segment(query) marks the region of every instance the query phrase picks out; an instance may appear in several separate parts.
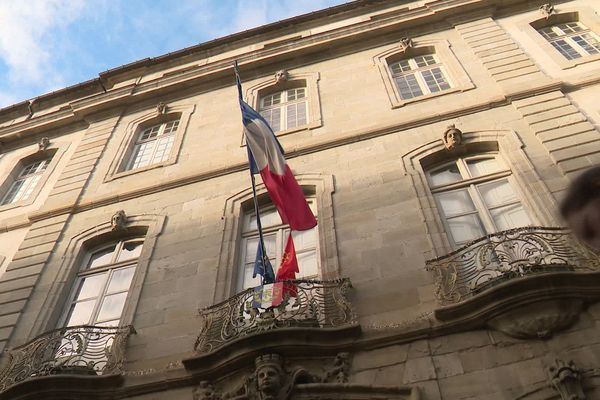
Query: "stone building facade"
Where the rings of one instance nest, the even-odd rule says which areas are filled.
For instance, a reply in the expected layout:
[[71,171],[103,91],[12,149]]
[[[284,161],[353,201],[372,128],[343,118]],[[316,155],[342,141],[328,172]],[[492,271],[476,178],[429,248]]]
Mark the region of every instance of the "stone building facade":
[[[544,2],[516,0],[358,0],[110,70],[87,82],[0,110],[0,383],[0,399],[315,399],[592,399],[600,396],[600,259],[562,229],[556,206],[572,177],[600,161],[600,4],[594,0]],[[257,241],[249,177],[232,64],[235,59],[240,63],[245,99],[271,122],[319,223],[316,229],[295,236],[303,280],[296,282],[298,296],[272,309],[253,308],[251,266]],[[287,229],[273,210],[262,184],[258,186],[270,258],[278,266]]]

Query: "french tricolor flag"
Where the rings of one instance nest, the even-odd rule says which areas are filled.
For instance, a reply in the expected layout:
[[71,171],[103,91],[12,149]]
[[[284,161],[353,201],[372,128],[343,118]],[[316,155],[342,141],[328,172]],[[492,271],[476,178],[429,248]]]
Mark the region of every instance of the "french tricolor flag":
[[289,225],[291,229],[299,231],[311,229],[316,226],[317,222],[307,203],[303,193],[285,159],[283,150],[271,128],[262,116],[240,98],[240,105],[242,112],[244,131],[247,143],[251,169],[253,174],[260,173],[268,192],[280,215],[282,222]]

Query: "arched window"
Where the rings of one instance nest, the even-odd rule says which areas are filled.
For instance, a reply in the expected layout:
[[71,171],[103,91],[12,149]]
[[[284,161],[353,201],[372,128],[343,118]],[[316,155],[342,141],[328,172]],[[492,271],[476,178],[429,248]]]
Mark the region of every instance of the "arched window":
[[[260,285],[260,275],[252,278],[259,238],[255,214],[253,210],[244,214],[242,224],[241,257],[240,268],[237,285],[238,291]],[[266,206],[261,209],[260,215],[266,252],[276,273],[281,260],[290,231],[289,226],[283,225],[276,209],[272,206]],[[298,278],[309,279],[318,277],[319,273],[318,236],[318,227],[305,231],[296,231],[292,232],[299,268]],[[317,215],[314,205],[314,199],[307,199],[316,217]]]
[[307,90],[304,84],[300,87],[290,88],[261,96],[260,99],[259,111],[275,132],[296,128],[307,124],[309,116],[308,113],[308,101]]
[[85,256],[72,293],[64,320],[64,326],[88,325],[107,326],[118,326],[134,275],[143,244],[143,239],[139,238],[121,240],[105,245],[93,248]]
[[163,162],[169,159],[179,124],[179,119],[174,119],[144,128],[137,134],[131,153],[126,165],[125,170],[132,170]]
[[435,54],[427,54],[410,58],[406,58],[390,63],[389,67],[395,84],[402,100],[406,100],[421,96],[446,90],[451,88],[448,78],[443,66]]
[[454,246],[458,247],[470,241],[494,232],[532,224],[530,216],[522,204],[520,197],[514,188],[510,170],[496,154],[483,154],[478,156],[460,157],[452,161],[428,169],[427,174],[428,183],[438,206],[450,240]]
[[46,158],[40,159],[27,163],[19,169],[17,169],[18,173],[14,174],[10,186],[2,198],[1,205],[9,204],[28,199],[36,188],[45,171],[50,163],[52,156]]
[[543,27],[537,29],[540,34],[558,51],[568,60],[571,60],[600,53],[600,42],[596,34],[579,21],[559,23]]

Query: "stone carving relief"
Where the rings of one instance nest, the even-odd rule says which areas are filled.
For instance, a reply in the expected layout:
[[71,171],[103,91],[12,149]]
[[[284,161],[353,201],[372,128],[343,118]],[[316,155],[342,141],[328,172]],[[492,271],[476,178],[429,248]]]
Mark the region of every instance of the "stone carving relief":
[[168,105],[163,102],[159,102],[156,107],[157,114],[160,115],[166,115],[168,111]]
[[554,363],[547,368],[548,380],[552,387],[559,393],[562,400],[586,400],[582,385],[582,379],[581,372],[575,365],[573,361],[566,362],[559,359],[555,359]]
[[546,19],[547,19],[552,15],[556,12],[555,11],[554,6],[548,3],[546,3],[539,7],[539,10]]
[[502,332],[512,337],[523,339],[548,339],[555,333],[565,329],[572,325],[578,319],[584,303],[580,300],[547,300],[529,304],[525,307],[517,308],[498,315],[487,322],[488,326],[494,329]]
[[289,74],[287,70],[283,69],[282,70],[278,70],[275,74],[275,83],[277,84],[282,83],[287,81],[289,77]]
[[45,151],[48,147],[50,145],[50,141],[48,137],[43,137],[39,140],[38,145],[39,151]]
[[454,124],[450,124],[447,128],[443,135],[443,141],[445,146],[447,150],[452,150],[462,144],[462,132],[460,129],[456,128]]
[[413,47],[413,42],[411,38],[406,37],[402,37],[399,42],[399,46],[400,46],[402,52],[404,52],[408,49]]
[[337,354],[334,360],[333,365],[329,370],[327,370],[322,380],[324,382],[328,382],[333,381],[339,383],[344,383],[348,382],[349,377],[350,363],[350,354],[346,352],[342,352]]
[[242,383],[232,390],[221,393],[213,384],[207,381],[201,381],[193,393],[193,400],[217,400],[238,399],[261,400],[288,400],[297,385],[310,384],[323,384],[330,385],[345,384],[349,381],[350,359],[350,353],[342,352],[335,357],[330,367],[326,369],[324,373],[312,373],[300,366],[286,367],[284,360],[279,354],[270,353],[262,355],[256,358],[254,371],[243,378]]
[[117,231],[122,230],[125,228],[127,222],[127,218],[125,212],[121,209],[111,216],[111,226],[113,231]]

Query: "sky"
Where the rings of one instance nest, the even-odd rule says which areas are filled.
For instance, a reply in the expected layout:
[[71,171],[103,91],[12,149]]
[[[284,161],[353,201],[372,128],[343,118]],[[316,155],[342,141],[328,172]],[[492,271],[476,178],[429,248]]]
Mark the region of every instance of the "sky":
[[349,0],[0,0],[0,108],[97,77],[100,72],[148,57],[154,57],[220,37],[275,21],[344,3]]

